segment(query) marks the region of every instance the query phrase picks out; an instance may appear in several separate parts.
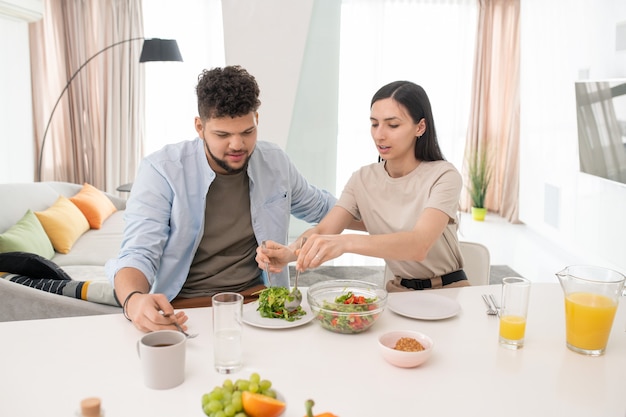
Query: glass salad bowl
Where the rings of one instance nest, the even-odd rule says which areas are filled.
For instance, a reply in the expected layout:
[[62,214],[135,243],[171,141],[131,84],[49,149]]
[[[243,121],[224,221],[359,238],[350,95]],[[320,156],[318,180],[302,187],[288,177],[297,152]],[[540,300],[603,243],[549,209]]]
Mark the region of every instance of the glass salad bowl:
[[338,333],[351,334],[360,333],[367,330],[374,324],[385,308],[387,300],[387,291],[376,284],[357,280],[329,280],[316,283],[309,287],[307,293],[307,300],[316,319],[323,328]]

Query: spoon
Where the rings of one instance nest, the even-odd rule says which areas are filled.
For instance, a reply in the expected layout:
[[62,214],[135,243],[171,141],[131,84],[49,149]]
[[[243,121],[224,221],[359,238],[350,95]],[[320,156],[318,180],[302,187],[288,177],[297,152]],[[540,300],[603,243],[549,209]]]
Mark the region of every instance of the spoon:
[[[287,297],[287,301],[285,304],[285,308],[290,312],[297,310],[301,304],[302,300],[302,295],[300,291],[297,286],[298,284],[298,279],[300,274],[300,270],[296,270],[295,280],[294,287],[291,291]],[[300,250],[306,241],[306,237],[303,237],[300,246]]]
[[[188,333],[185,331],[183,329],[178,323],[178,322],[175,321],[171,324],[174,324],[176,328],[188,338],[194,338],[198,336],[200,334],[196,333],[191,333],[193,334]],[[164,314],[163,317],[171,317],[171,314]]]

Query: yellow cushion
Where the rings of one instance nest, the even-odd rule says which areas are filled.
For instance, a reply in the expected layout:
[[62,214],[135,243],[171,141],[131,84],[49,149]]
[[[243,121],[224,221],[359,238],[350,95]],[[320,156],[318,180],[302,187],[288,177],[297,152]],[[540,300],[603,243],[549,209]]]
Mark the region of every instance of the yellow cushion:
[[89,223],[77,206],[64,196],[59,196],[56,202],[46,210],[35,213],[56,251],[64,254],[69,253],[73,245],[79,237],[89,229]]
[[86,218],[91,229],[100,229],[104,221],[113,214],[117,210],[115,206],[107,196],[102,191],[87,183],[85,183],[81,191],[69,199],[80,209]]

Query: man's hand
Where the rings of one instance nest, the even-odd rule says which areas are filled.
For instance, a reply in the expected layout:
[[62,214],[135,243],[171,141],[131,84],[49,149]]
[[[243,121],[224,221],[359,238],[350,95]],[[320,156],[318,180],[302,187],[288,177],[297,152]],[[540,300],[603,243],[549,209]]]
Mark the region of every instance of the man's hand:
[[[131,296],[126,303],[125,314],[139,330],[146,332],[169,329],[176,329],[174,322],[177,322],[184,330],[188,330],[186,324],[188,317],[183,310],[174,314],[174,309],[163,294],[148,294],[136,293]],[[163,316],[168,315],[168,317]]]
[[260,269],[266,270],[268,266],[271,273],[280,273],[288,263],[296,260],[296,256],[290,247],[282,245],[273,241],[265,241],[265,245],[257,246],[257,254],[255,259],[257,262]]

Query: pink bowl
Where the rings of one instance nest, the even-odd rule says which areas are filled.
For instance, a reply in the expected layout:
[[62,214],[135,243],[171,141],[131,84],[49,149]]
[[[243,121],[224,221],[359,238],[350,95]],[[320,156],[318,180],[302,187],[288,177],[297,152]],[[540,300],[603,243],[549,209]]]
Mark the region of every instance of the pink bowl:
[[[388,332],[380,336],[378,340],[379,344],[379,349],[384,359],[395,366],[405,368],[410,368],[418,366],[428,360],[432,352],[434,344],[432,339],[428,336],[420,332],[407,330],[405,331],[394,331]],[[425,349],[417,352],[412,352],[402,351],[393,349],[397,342],[402,337],[412,338],[420,342]]]

